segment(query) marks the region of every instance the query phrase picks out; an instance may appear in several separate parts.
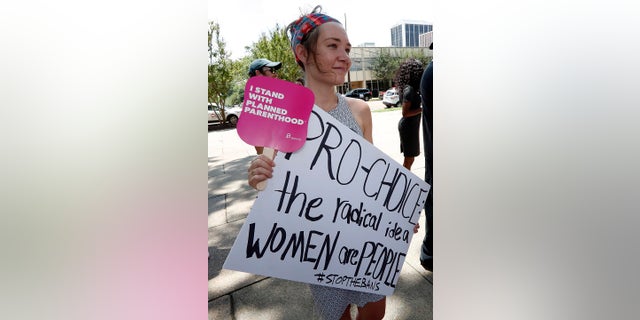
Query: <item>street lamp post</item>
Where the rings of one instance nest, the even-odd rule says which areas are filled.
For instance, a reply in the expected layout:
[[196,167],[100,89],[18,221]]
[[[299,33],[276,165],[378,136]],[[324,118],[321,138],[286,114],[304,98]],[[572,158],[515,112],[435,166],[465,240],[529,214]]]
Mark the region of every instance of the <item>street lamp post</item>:
[[361,49],[361,58],[360,56],[361,63],[362,79],[363,83],[363,87],[366,88],[367,88],[366,81],[364,63],[364,46],[362,46]]

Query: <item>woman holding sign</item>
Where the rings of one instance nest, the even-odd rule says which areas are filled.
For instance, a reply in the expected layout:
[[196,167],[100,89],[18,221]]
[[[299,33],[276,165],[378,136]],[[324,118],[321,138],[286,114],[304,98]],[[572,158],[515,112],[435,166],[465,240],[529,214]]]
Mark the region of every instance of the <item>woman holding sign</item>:
[[[297,19],[287,27],[291,40],[291,46],[297,63],[305,73],[305,85],[314,93],[314,103],[339,121],[372,143],[372,121],[370,108],[367,103],[359,99],[348,98],[336,93],[334,87],[343,84],[346,75],[351,66],[352,62],[349,56],[351,46],[345,30],[341,23],[335,19],[320,12],[322,7],[318,6],[311,12]],[[386,297],[382,295],[311,284],[310,288],[313,295],[316,307],[326,320],[350,319],[350,306],[355,303],[358,307],[358,319],[382,319],[385,313]],[[271,178],[275,163],[266,155],[259,155],[252,162],[249,168],[248,182],[255,189],[259,183]]]

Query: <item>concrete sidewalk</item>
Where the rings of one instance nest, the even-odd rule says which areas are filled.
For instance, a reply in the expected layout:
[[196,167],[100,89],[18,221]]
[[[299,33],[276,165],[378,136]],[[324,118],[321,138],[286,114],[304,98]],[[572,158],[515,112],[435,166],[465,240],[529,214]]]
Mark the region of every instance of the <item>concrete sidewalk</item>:
[[[255,149],[241,140],[233,128],[218,129],[212,126],[208,133],[208,185],[209,275],[208,288],[209,310],[209,319],[259,320],[294,319],[321,319],[314,309],[311,294],[306,284],[230,270],[221,268],[258,193],[246,183],[248,163],[255,157]],[[413,238],[394,294],[388,297],[385,320],[398,319],[416,320],[432,319],[432,273],[424,270],[419,263],[420,246],[425,233],[424,211],[423,211],[420,230]],[[374,145],[401,164],[403,157],[400,151],[397,124],[401,116],[400,109],[396,108],[392,111],[382,112],[372,112]],[[411,171],[420,177],[424,177],[424,158],[422,153],[415,160]],[[385,109],[380,101],[369,101],[372,111]]]

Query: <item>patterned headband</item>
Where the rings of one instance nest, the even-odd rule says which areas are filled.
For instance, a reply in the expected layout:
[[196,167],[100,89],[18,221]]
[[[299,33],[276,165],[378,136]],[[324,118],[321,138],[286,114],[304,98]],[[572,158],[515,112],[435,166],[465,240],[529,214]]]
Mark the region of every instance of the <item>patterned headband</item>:
[[311,13],[301,17],[290,25],[289,31],[291,35],[291,47],[294,53],[297,62],[301,62],[296,53],[295,49],[297,45],[301,43],[303,37],[317,27],[325,23],[330,22],[339,22],[339,21],[327,15],[320,13]]

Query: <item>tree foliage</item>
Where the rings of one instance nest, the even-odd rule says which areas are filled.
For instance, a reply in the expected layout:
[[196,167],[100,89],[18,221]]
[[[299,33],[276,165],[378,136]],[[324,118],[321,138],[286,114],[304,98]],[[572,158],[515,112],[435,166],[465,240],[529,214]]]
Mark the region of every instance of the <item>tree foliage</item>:
[[254,60],[252,59],[264,58],[274,61],[278,61],[282,62],[282,68],[278,70],[278,77],[281,79],[294,82],[296,78],[302,76],[302,71],[296,63],[295,58],[291,49],[289,40],[286,29],[276,24],[275,29],[271,30],[268,34],[262,34],[259,40],[249,48],[251,58],[247,65],[247,71],[249,63]]
[[413,58],[422,62],[425,68],[432,59],[432,57],[425,55],[423,51],[419,49],[415,50],[391,50],[394,48],[388,48],[386,49],[382,49],[378,55],[373,60],[371,67],[375,77],[390,86],[393,86],[392,82],[397,71],[401,63],[408,58]]
[[[226,44],[220,34],[220,27],[218,23],[210,20],[208,34],[208,50],[209,54],[208,75],[208,99],[209,103],[214,103],[220,106],[224,106],[226,98],[229,94],[232,87],[232,62],[230,59],[230,54],[226,50]],[[221,117],[225,119],[224,108],[221,108]]]
[[384,83],[390,86],[395,73],[399,66],[399,60],[395,57],[391,55],[389,51],[385,50],[382,50],[379,55],[375,57],[371,65],[372,70],[375,77],[380,80]]
[[432,57],[424,54],[424,51],[420,50],[406,50],[408,51],[403,51],[401,55],[399,57],[399,63],[398,65],[407,59],[411,58],[420,61],[426,69],[427,64],[432,60]]
[[267,34],[263,33],[258,40],[250,46],[245,47],[249,54],[233,62],[232,67],[233,84],[226,101],[233,105],[238,104],[242,102],[244,94],[244,88],[249,77],[248,72],[250,63],[255,59],[264,58],[274,61],[282,62],[282,67],[278,71],[278,77],[284,80],[293,82],[297,78],[302,76],[302,72],[296,63],[292,52],[290,48],[290,42],[287,33],[285,29],[276,24],[275,28]]

